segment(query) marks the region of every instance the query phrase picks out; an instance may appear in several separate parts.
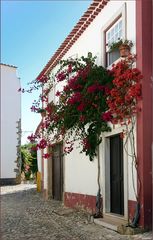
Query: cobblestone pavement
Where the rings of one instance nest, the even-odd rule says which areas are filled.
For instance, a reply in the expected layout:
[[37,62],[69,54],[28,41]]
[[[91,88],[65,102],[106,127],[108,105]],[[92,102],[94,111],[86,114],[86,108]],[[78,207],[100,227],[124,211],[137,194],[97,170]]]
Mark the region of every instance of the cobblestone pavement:
[[120,235],[114,231],[109,230],[93,223],[88,223],[87,218],[87,214],[83,212],[74,211],[65,209],[61,203],[57,201],[49,200],[45,201],[40,193],[37,193],[36,190],[35,185],[29,184],[20,184],[22,185],[3,187],[1,189],[1,239],[4,240],[68,240],[124,240],[132,239],[137,240],[148,240],[152,239],[150,234],[147,233],[142,235],[138,235],[134,237],[130,236],[124,236]]

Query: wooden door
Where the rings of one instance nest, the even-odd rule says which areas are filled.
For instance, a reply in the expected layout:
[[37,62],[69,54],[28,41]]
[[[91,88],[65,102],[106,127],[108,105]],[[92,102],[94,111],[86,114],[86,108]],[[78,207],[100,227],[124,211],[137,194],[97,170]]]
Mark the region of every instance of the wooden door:
[[111,198],[110,205],[111,206],[110,208],[112,213],[121,214],[119,215],[124,215],[124,195],[123,168],[123,141],[120,137],[120,135],[116,135],[110,138],[110,200]]
[[62,149],[62,144],[56,144],[53,148],[53,154],[52,158],[53,160],[52,165],[53,175],[52,173],[53,179],[53,199],[58,200],[62,200],[63,190],[63,166]]

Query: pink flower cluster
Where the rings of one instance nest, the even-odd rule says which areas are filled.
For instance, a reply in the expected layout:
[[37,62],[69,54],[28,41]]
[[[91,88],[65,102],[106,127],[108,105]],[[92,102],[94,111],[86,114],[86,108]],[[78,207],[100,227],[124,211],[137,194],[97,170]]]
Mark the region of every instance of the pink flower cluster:
[[43,158],[48,159],[49,159],[51,155],[47,153],[46,153],[42,155]]
[[93,93],[97,91],[104,91],[106,93],[108,89],[108,87],[100,85],[101,84],[94,84],[92,85],[87,88],[87,92],[89,93]]
[[103,113],[101,117],[102,119],[103,120],[107,122],[111,121],[112,119],[112,115],[110,111]]
[[46,148],[47,144],[47,141],[45,139],[41,139],[39,143],[37,144],[37,148],[42,149]]
[[83,112],[85,108],[86,105],[82,102],[81,102],[79,106],[78,105],[77,109],[79,112]]
[[26,138],[31,142],[35,142],[37,137],[35,134],[32,134]]
[[66,76],[65,72],[63,71],[61,72],[59,72],[56,76],[58,82],[65,80]]
[[82,97],[81,93],[79,92],[77,92],[73,94],[68,100],[68,104],[71,104],[72,105],[78,102],[80,102],[80,101]]

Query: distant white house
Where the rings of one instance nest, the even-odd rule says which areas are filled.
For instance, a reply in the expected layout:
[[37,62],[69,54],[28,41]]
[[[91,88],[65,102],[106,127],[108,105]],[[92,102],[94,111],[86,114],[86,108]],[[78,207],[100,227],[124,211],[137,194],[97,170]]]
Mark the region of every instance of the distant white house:
[[1,76],[0,80],[1,86],[1,111],[0,109],[1,117],[1,122],[0,127],[1,131],[1,145],[0,143],[1,151],[1,170],[0,181],[1,185],[9,184],[13,184],[20,183],[21,163],[20,151],[21,139],[21,94],[18,90],[20,87],[20,80],[17,76],[17,67],[10,65],[0,64],[1,72]]

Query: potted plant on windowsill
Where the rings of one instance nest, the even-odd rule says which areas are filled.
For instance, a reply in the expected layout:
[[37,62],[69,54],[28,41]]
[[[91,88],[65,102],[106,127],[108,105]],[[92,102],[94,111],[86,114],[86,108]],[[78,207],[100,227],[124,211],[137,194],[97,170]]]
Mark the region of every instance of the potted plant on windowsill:
[[42,108],[40,109],[38,109],[37,113],[40,113],[42,117],[45,117],[46,115],[46,110]]
[[115,49],[119,49],[120,55],[120,57],[126,57],[130,54],[130,50],[133,45],[132,41],[130,40],[124,39],[126,40],[120,39],[116,42],[113,42],[113,43],[109,45],[109,51],[111,52],[117,50]]

